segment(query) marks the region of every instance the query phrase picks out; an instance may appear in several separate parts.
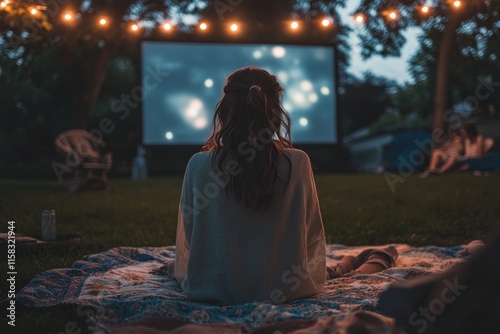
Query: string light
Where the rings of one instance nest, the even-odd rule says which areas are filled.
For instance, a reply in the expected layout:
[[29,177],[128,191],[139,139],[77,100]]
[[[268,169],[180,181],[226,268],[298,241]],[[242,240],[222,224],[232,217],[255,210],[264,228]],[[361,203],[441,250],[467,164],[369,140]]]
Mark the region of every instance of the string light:
[[[48,8],[46,6],[29,4],[22,1],[0,0],[0,9],[4,8],[10,5],[22,6],[30,13],[34,16],[38,14],[40,11],[44,11]],[[382,12],[384,16],[391,20],[398,20],[400,13],[396,10]],[[63,13],[62,19],[69,22],[78,17],[78,14],[69,11]],[[367,16],[362,13],[356,13],[353,17],[354,21],[359,24],[363,23],[367,20]],[[321,21],[321,26],[326,28],[333,24],[333,19],[329,17],[324,17]],[[431,12],[432,8],[426,5],[420,5],[415,8],[422,13],[427,14]],[[163,28],[163,30],[168,31],[172,30],[173,26],[169,21],[158,25]],[[293,30],[297,30],[301,27],[299,21],[289,21],[290,27]],[[239,25],[236,23],[229,24],[229,31],[235,33],[240,29]],[[109,24],[108,19],[104,17],[98,18],[98,24],[103,27]],[[134,23],[129,26],[131,31],[137,32],[142,29],[138,23]],[[462,6],[462,2],[458,0],[449,0],[451,4],[454,8],[459,8]],[[208,29],[208,22],[200,22],[198,28],[203,31]]]
[[29,3],[21,1],[16,1],[12,2],[11,0],[4,0],[0,2],[0,8],[4,8],[11,3],[12,7],[23,7],[27,9],[32,15],[36,15],[40,11],[45,11],[47,8],[47,6],[41,5],[34,5],[31,3]]
[[398,18],[398,15],[396,11],[390,11],[389,15],[388,15],[390,19],[394,20]]
[[354,18],[357,23],[363,23],[365,20],[365,18],[363,14],[356,14]]

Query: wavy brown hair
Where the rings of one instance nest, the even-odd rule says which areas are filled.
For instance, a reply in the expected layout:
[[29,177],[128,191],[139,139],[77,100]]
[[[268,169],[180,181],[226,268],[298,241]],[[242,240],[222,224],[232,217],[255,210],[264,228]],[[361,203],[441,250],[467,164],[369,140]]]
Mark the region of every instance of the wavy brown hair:
[[238,172],[231,175],[225,193],[232,193],[235,200],[256,211],[265,210],[271,206],[273,198],[273,184],[278,176],[277,169],[278,159],[284,149],[292,147],[290,135],[290,118],[281,105],[282,89],[275,76],[262,69],[255,67],[246,67],[236,71],[229,76],[223,90],[223,97],[217,104],[212,126],[214,131],[201,150],[206,151],[214,151],[212,163],[220,170],[224,170],[222,164],[231,161],[236,164]]

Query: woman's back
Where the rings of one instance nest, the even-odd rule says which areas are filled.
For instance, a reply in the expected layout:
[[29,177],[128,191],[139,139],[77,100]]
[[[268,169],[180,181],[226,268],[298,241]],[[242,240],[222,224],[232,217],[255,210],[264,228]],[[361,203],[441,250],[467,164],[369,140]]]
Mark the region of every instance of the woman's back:
[[293,149],[290,137],[290,118],[281,105],[282,88],[274,75],[256,67],[245,67],[229,75],[223,90],[223,97],[217,104],[213,120],[213,132],[200,152],[191,158],[185,172],[178,217],[176,244],[175,275],[188,298],[197,301],[228,305],[256,302],[282,303],[286,301],[311,296],[321,292],[326,279],[341,277],[352,271],[368,274],[389,268],[395,264],[395,250],[367,249],[357,256],[347,256],[336,267],[326,268],[326,242],[318,197],[309,157],[301,150]]
[[230,164],[223,163],[225,174],[214,169],[212,161],[214,152],[202,152],[193,156],[186,170],[181,201],[177,235],[176,275],[189,299],[226,305],[260,301],[279,303],[292,299],[314,295],[320,292],[325,280],[325,242],[323,226],[313,175],[308,156],[302,150],[286,149],[280,154],[277,165],[277,177],[273,186],[273,203],[268,209],[257,211],[250,209],[225,191],[230,174],[239,172],[236,161],[227,159]]

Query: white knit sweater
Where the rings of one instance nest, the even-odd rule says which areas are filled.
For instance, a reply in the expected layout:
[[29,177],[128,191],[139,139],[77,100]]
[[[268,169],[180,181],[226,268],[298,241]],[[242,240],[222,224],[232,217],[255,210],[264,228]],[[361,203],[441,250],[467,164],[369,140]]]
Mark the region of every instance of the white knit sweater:
[[309,158],[305,152],[295,149],[287,149],[279,159],[277,180],[274,185],[273,204],[270,209],[260,212],[253,211],[226,195],[224,188],[228,173],[237,173],[239,167],[235,161],[229,165],[223,166],[226,174],[216,173],[212,167],[212,152],[197,153],[190,160],[186,169],[180,203],[176,241],[175,275],[190,300],[227,305],[260,302],[280,303],[290,300],[315,295],[321,291],[325,281],[325,244],[324,229],[313,174]]

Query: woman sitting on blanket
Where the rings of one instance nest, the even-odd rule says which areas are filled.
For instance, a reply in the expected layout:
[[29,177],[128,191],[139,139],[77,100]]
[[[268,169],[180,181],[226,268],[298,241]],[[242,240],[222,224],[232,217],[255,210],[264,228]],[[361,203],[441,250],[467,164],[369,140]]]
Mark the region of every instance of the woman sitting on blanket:
[[393,246],[383,249],[367,249],[357,256],[347,256],[333,268],[326,268],[326,244],[321,212],[309,157],[305,152],[293,148],[290,139],[290,119],[281,104],[282,88],[274,75],[255,67],[247,67],[232,73],[227,79],[222,98],[217,104],[213,121],[214,131],[200,153],[195,154],[190,160],[185,171],[179,210],[176,241],[175,275],[188,298],[197,301],[226,305],[254,302],[282,303],[289,300],[311,296],[321,292],[326,280],[356,273],[368,274],[384,270],[394,265],[397,252]]

